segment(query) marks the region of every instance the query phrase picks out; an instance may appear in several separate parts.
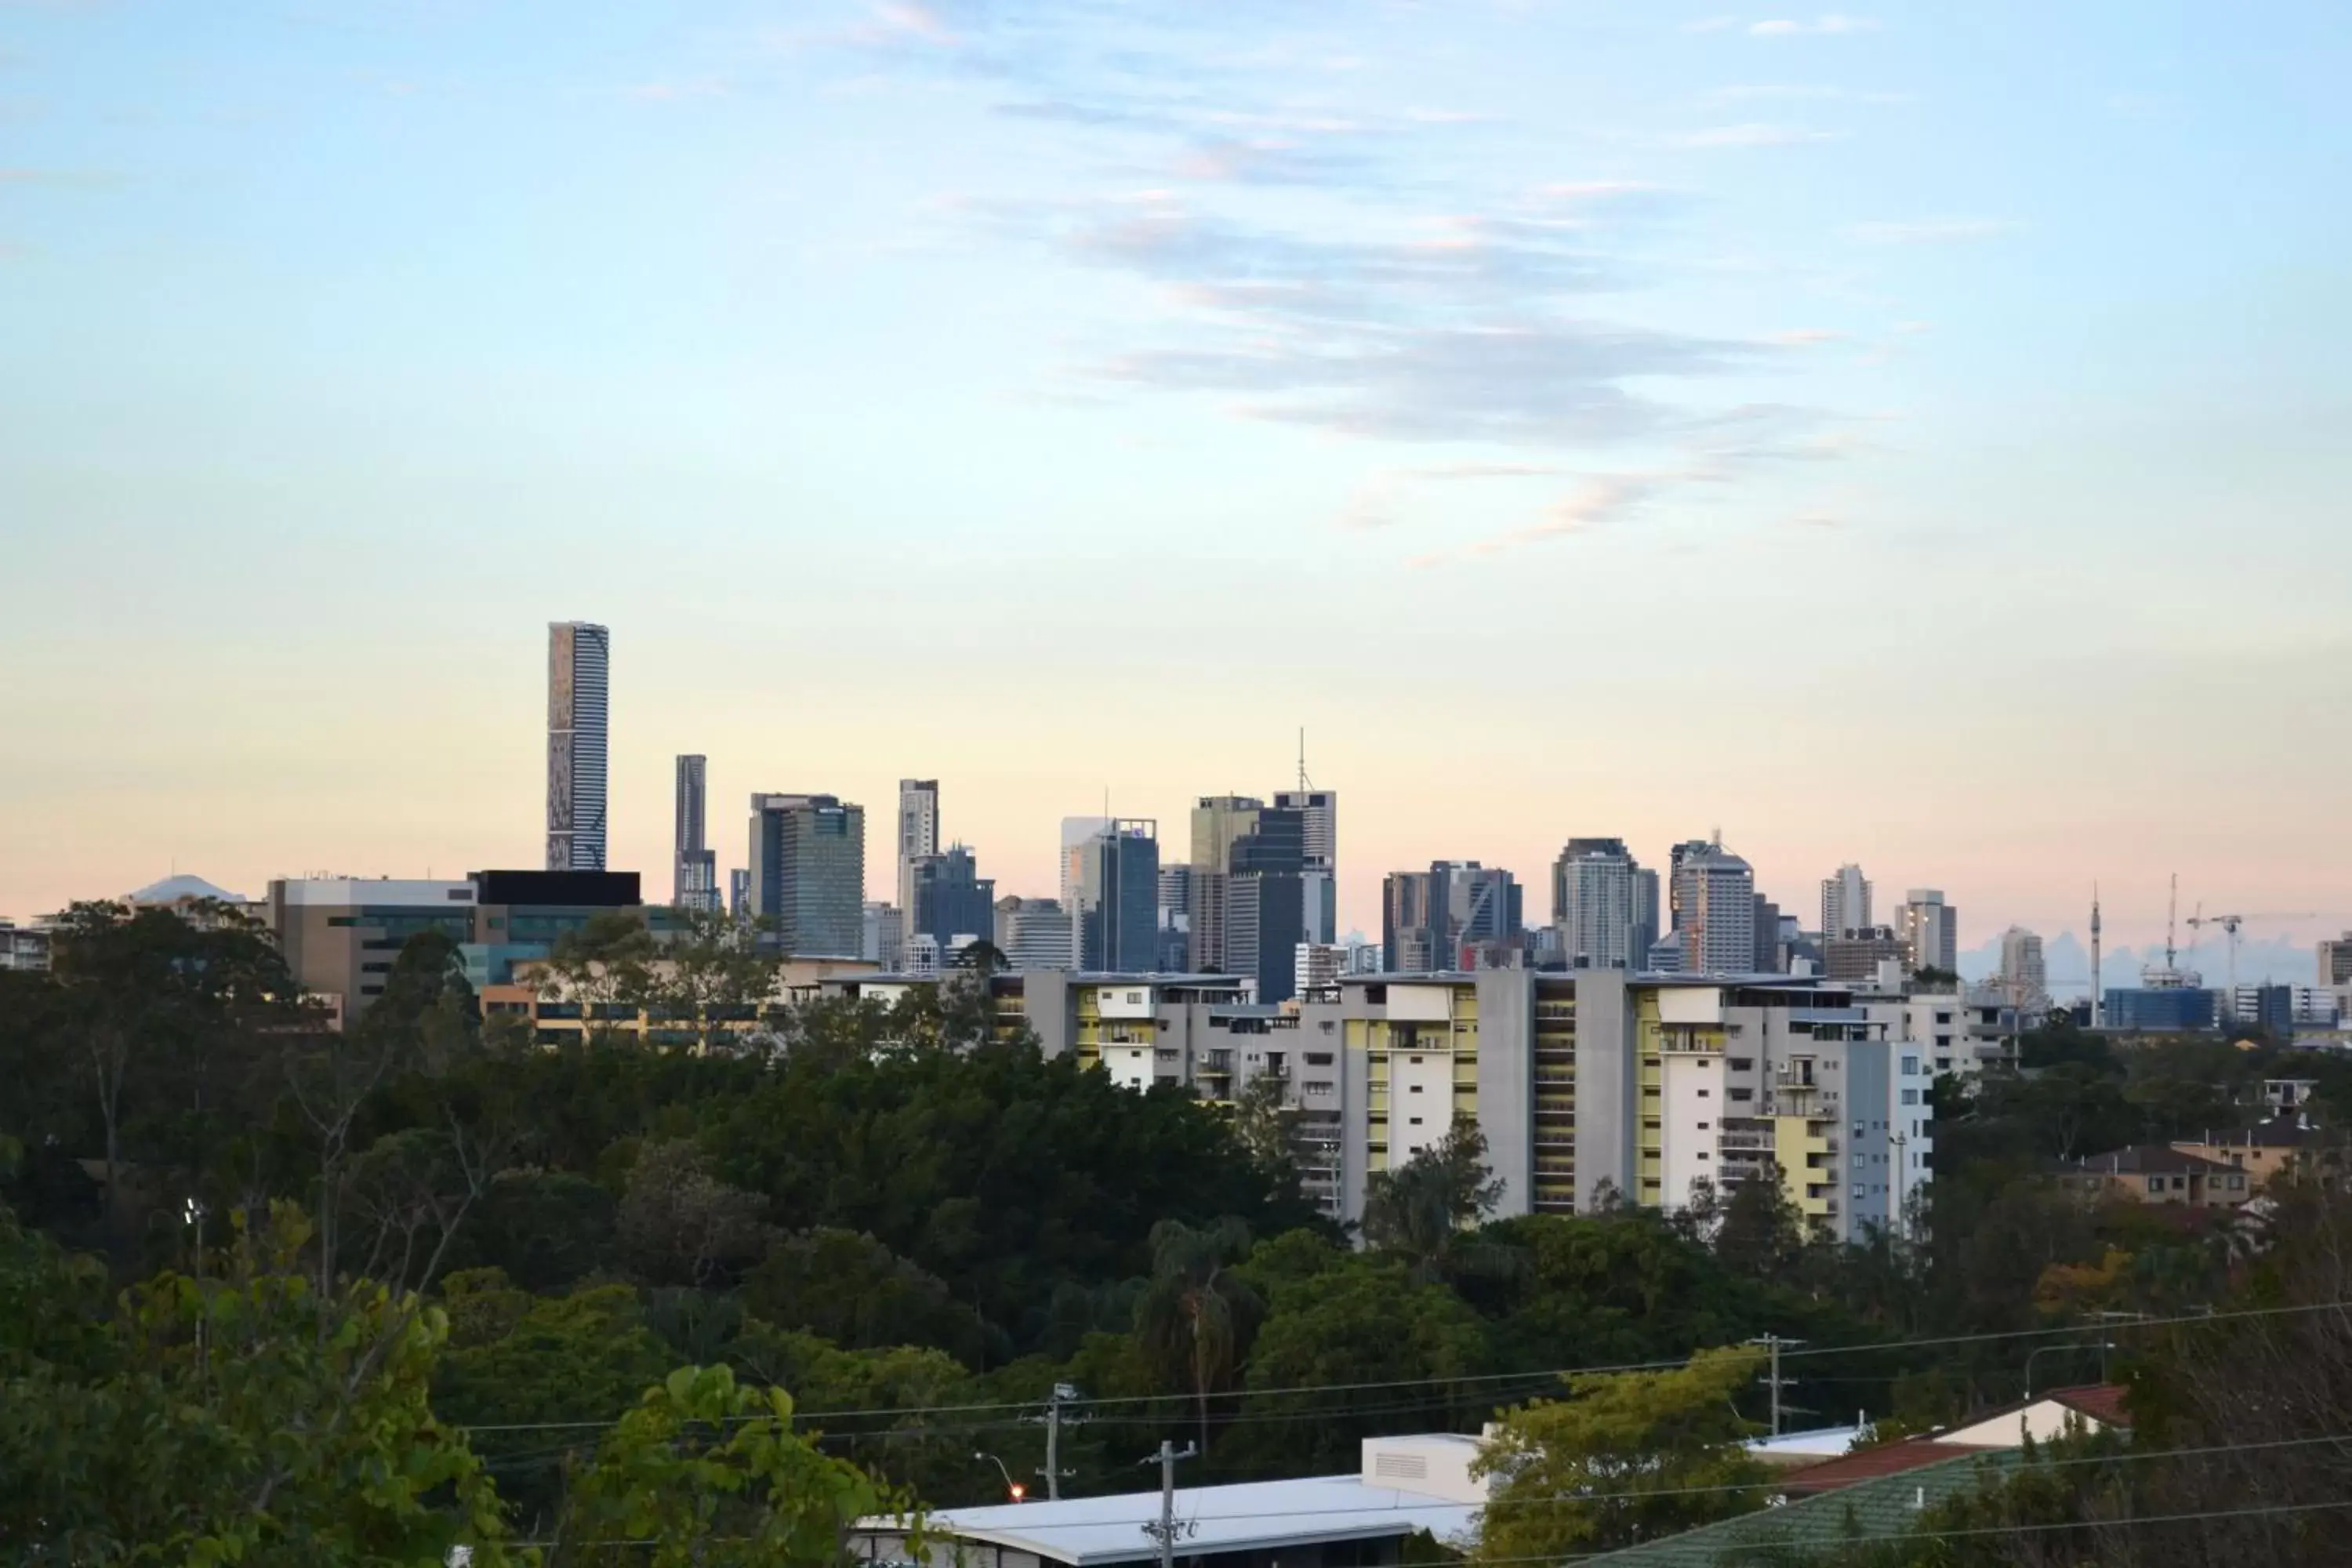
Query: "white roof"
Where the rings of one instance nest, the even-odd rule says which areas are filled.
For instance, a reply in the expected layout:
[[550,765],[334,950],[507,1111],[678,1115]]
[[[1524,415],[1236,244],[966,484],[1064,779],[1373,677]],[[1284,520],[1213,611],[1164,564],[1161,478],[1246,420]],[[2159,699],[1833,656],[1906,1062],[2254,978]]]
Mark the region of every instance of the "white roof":
[[1751,1440],[1745,1445],[1749,1453],[1767,1461],[1836,1458],[1847,1455],[1870,1429],[1864,1425],[1803,1431]]
[[[1306,1542],[1385,1537],[1426,1530],[1442,1542],[1465,1539],[1475,1522],[1478,1506],[1442,1501],[1425,1494],[1366,1485],[1359,1474],[1177,1489],[1173,1515],[1189,1531],[1177,1543],[1178,1557],[1285,1547]],[[986,1542],[1078,1566],[1157,1558],[1159,1547],[1142,1528],[1160,1518],[1160,1494],[1154,1490],[1113,1496],[940,1510],[928,1515],[925,1527],[930,1534]],[[871,1519],[862,1528],[887,1531],[890,1521]]]

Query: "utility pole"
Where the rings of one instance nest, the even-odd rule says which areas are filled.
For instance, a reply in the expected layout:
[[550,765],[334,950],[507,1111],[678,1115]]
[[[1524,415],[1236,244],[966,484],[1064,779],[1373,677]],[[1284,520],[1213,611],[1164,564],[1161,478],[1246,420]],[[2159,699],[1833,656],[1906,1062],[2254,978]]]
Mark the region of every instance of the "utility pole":
[[1772,1332],[1747,1342],[1747,1344],[1766,1346],[1769,1355],[1769,1366],[1767,1380],[1770,1392],[1770,1436],[1777,1437],[1781,1434],[1782,1406],[1781,1394],[1784,1387],[1792,1385],[1793,1380],[1784,1380],[1780,1375],[1780,1356],[1782,1349],[1802,1345],[1805,1342],[1784,1339]]
[[[1163,1439],[1156,1458],[1161,1471],[1161,1510],[1157,1525],[1145,1525],[1145,1532],[1159,1543],[1160,1568],[1173,1568],[1173,1544],[1178,1533],[1191,1533],[1190,1521],[1180,1527],[1174,1517],[1174,1479],[1176,1463],[1197,1457],[1198,1447],[1189,1443],[1183,1451],[1178,1453],[1169,1440]],[[1155,1461],[1148,1459],[1142,1462],[1148,1464]]]
[[1061,1428],[1066,1419],[1071,1426],[1083,1425],[1084,1417],[1064,1415],[1065,1406],[1079,1399],[1078,1390],[1068,1383],[1056,1383],[1053,1387],[1044,1417],[1027,1417],[1031,1420],[1042,1419],[1046,1428],[1045,1463],[1042,1473],[1047,1483],[1049,1500],[1059,1500],[1058,1482],[1066,1473],[1059,1467],[1058,1444]]

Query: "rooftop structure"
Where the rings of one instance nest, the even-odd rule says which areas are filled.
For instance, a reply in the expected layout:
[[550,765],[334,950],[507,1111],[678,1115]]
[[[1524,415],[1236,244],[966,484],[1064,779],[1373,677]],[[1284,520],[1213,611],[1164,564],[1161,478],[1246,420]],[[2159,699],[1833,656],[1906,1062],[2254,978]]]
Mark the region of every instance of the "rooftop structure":
[[[1175,1489],[1172,1514],[1183,1531],[1178,1555],[1200,1568],[1237,1568],[1275,1560],[1299,1568],[1344,1563],[1359,1568],[1397,1563],[1404,1541],[1424,1531],[1443,1543],[1466,1544],[1487,1491],[1468,1471],[1480,1446],[1475,1437],[1439,1434],[1365,1440],[1360,1473]],[[940,1568],[970,1557],[970,1544],[993,1548],[987,1560],[1004,1568],[1039,1568],[1047,1563],[1080,1567],[1157,1561],[1162,1496],[1157,1489],[1103,1497],[935,1510],[925,1518],[927,1556],[916,1559],[901,1522],[882,1519],[862,1521],[851,1541],[852,1556],[876,1564],[922,1561]]]

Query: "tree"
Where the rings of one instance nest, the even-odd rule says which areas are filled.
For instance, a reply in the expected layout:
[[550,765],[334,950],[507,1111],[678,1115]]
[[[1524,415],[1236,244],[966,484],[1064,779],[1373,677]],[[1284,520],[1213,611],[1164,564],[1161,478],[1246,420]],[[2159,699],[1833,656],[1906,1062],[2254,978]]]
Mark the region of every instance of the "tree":
[[1777,1164],[1768,1161],[1760,1173],[1744,1182],[1721,1206],[1721,1215],[1712,1240],[1716,1255],[1728,1268],[1756,1280],[1788,1281],[1803,1260],[1809,1237],[1804,1215],[1788,1196]]
[[664,1346],[645,1325],[635,1290],[621,1285],[593,1286],[562,1296],[536,1297],[516,1288],[497,1268],[452,1273],[442,1284],[442,1304],[449,1323],[448,1342],[434,1371],[434,1408],[449,1423],[491,1428],[550,1422],[548,1428],[478,1433],[474,1446],[496,1469],[502,1492],[519,1521],[535,1532],[560,1504],[565,1457],[593,1447],[597,1428],[625,1411],[675,1364]]
[[852,1464],[827,1456],[793,1430],[793,1400],[781,1389],[743,1387],[725,1366],[678,1368],[619,1419],[573,1479],[548,1568],[628,1564],[635,1568],[834,1568],[842,1561],[845,1532],[861,1518],[886,1513],[910,1514],[910,1500],[884,1492]]
[[[654,963],[659,951],[642,914],[635,910],[616,909],[600,911],[577,929],[564,932],[553,945],[542,975],[541,995],[577,1002],[586,1008],[593,1026],[597,1008],[618,1007],[633,1012],[650,1004],[656,992]],[[591,1026],[591,1035],[603,1032]]]
[[688,1035],[698,1049],[734,1048],[744,1037],[725,1026],[756,1014],[775,994],[783,959],[772,945],[761,944],[761,928],[713,910],[682,911],[683,925],[652,958],[650,939],[641,952],[638,984],[659,1027],[666,1033]]
[[1486,1141],[1473,1121],[1458,1120],[1444,1140],[1416,1153],[1400,1168],[1373,1173],[1367,1180],[1362,1224],[1365,1237],[1373,1246],[1404,1254],[1421,1278],[1433,1278],[1456,1231],[1491,1213],[1503,1189],[1486,1163]]
[[751,1311],[781,1326],[803,1329],[850,1348],[876,1348],[905,1344],[939,1345],[975,1366],[985,1360],[991,1345],[986,1327],[971,1309],[954,1301],[943,1282],[869,1236],[838,1228],[821,1227],[775,1238],[762,1261],[745,1278],[744,1299]]
[[650,1284],[703,1287],[735,1279],[764,1251],[770,1235],[761,1216],[767,1205],[758,1194],[728,1185],[713,1176],[703,1155],[690,1142],[673,1141],[646,1143],[640,1148],[617,1214],[617,1235],[622,1255],[633,1271]]
[[[1276,1283],[1248,1355],[1242,1419],[1222,1443],[1245,1459],[1319,1474],[1357,1465],[1362,1439],[1393,1430],[1399,1382],[1426,1383],[1412,1394],[1422,1429],[1442,1429],[1474,1419],[1483,1406],[1475,1378],[1491,1368],[1487,1328],[1473,1310],[1444,1285],[1416,1279],[1401,1258],[1335,1255],[1328,1269]],[[1334,1388],[1303,1405],[1295,1398],[1250,1399],[1251,1389]],[[1256,1278],[1262,1259],[1281,1267],[1263,1244],[1245,1269]],[[1281,1418],[1253,1426],[1252,1415]]]
[[1701,1351],[1681,1370],[1570,1377],[1567,1399],[1533,1403],[1505,1413],[1473,1471],[1496,1482],[1473,1561],[1496,1563],[1568,1558],[1622,1548],[1747,1511],[1761,1501],[1754,1489],[1765,1473],[1741,1445],[1749,1430],[1731,1405],[1736,1394],[1752,1385],[1762,1362],[1752,1350]]
[[1170,1219],[1152,1227],[1153,1272],[1150,1284],[1136,1309],[1136,1330],[1145,1355],[1167,1383],[1184,1390],[1194,1398],[1202,1450],[1208,1447],[1208,1407],[1211,1395],[1232,1389],[1264,1309],[1260,1297],[1243,1276],[1228,1267],[1247,1252],[1250,1236],[1244,1222],[1229,1217],[1200,1229]]
[[426,1386],[447,1326],[440,1310],[364,1280],[320,1295],[296,1258],[311,1237],[299,1212],[280,1205],[259,1232],[240,1226],[219,1276],[161,1275],[127,1293],[99,1354],[78,1364],[36,1364],[0,1384],[0,1549],[19,1561],[350,1565],[442,1563],[454,1546],[467,1545],[480,1568],[507,1562],[507,1535],[495,1489],[478,1458],[431,1412]]
[[1286,1101],[1284,1079],[1271,1073],[1261,1073],[1251,1078],[1232,1104],[1229,1113],[1237,1139],[1248,1156],[1277,1184],[1296,1188],[1297,1176],[1290,1136],[1299,1113]]

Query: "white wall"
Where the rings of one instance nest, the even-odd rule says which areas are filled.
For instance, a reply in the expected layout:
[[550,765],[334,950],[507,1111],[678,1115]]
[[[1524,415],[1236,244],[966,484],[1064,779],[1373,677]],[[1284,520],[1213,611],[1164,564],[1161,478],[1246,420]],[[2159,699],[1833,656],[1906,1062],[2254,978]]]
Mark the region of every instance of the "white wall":
[[1391,1170],[1402,1165],[1419,1151],[1441,1142],[1450,1131],[1453,1120],[1453,1058],[1450,1052],[1429,1050],[1416,1053],[1391,1051],[1389,1063],[1390,1088],[1389,1162]]
[[1723,1059],[1716,1055],[1669,1054],[1662,1061],[1662,1205],[1670,1213],[1688,1205],[1692,1184],[1696,1180],[1717,1181],[1717,1135],[1726,1103]]

